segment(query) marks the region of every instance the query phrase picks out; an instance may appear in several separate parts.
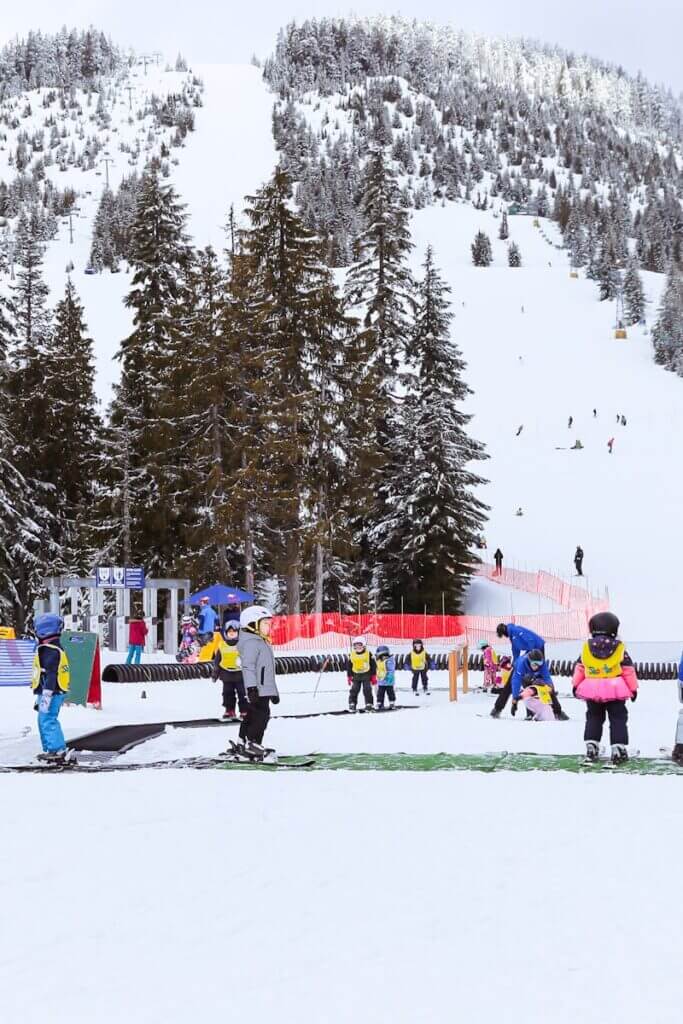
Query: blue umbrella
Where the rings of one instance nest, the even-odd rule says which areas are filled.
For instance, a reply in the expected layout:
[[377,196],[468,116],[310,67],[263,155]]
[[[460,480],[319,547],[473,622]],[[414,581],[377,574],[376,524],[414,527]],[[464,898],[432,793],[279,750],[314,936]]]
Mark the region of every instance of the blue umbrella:
[[236,588],[231,588],[220,584],[216,584],[196,592],[184,601],[185,604],[194,605],[198,604],[203,597],[207,597],[212,605],[218,605],[220,606],[245,603],[254,601],[254,595]]

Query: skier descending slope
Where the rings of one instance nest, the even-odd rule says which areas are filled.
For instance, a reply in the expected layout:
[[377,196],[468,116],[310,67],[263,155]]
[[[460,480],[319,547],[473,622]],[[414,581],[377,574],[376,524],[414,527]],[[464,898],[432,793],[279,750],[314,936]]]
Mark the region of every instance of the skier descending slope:
[[628,759],[628,711],[626,705],[627,700],[636,701],[638,684],[634,666],[622,642],[618,637],[619,619],[609,611],[595,614],[589,621],[590,638],[585,643],[580,657],[575,666],[573,678],[573,691],[575,696],[586,701],[586,720],[584,736],[586,743],[586,757],[588,761],[598,761],[604,718],[609,716],[612,762],[619,765]]
[[240,727],[241,752],[256,760],[262,760],[267,752],[261,744],[270,716],[270,704],[279,704],[280,699],[275,676],[275,659],[269,638],[272,614],[266,607],[255,605],[241,612],[239,641],[237,645],[248,702],[246,715]]

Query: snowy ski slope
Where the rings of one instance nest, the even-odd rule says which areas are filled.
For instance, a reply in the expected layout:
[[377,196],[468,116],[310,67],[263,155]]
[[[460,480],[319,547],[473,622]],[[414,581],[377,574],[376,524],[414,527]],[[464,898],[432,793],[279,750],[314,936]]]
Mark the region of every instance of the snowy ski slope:
[[[675,444],[683,425],[683,382],[653,365],[648,334],[631,328],[626,342],[613,339],[614,304],[599,303],[593,283],[570,278],[566,255],[543,238],[559,240],[554,224],[542,219],[543,234],[528,217],[509,217],[510,237],[522,248],[523,268],[507,268],[505,243],[496,239],[500,221],[493,210],[477,211],[468,203],[449,203],[413,213],[414,263],[417,271],[427,243],[434,244],[437,260],[453,289],[454,336],[468,361],[473,435],[486,442],[491,459],[481,467],[491,483],[482,492],[492,511],[487,532],[488,558],[500,544],[509,566],[549,569],[570,576],[577,543],[585,550],[584,570],[592,590],[607,586],[614,609],[623,619],[625,636],[638,641],[676,640],[679,631],[683,550],[673,541],[683,496],[683,482],[676,471]],[[197,244],[225,245],[224,226],[231,203],[239,213],[244,195],[254,191],[269,176],[277,158],[271,134],[272,97],[255,66],[208,65],[191,68],[205,82],[204,106],[196,110],[196,128],[182,149],[175,149],[171,177],[188,209],[190,233]],[[70,246],[68,225],[61,225],[59,239],[48,246],[47,271],[54,302],[62,294],[67,260],[74,259],[76,284],[83,300],[98,359],[98,391],[105,402],[119,371],[112,357],[132,322],[122,300],[130,282],[126,272],[85,277],[93,218],[104,178],[100,164],[96,171],[72,171],[58,177],[89,191],[81,200],[81,216],[75,219],[75,242]],[[158,93],[178,87],[184,76],[150,67],[146,78],[136,69],[134,103],[149,89]],[[480,227],[491,236],[496,261],[488,270],[471,266],[470,244]],[[129,130],[127,94],[121,92],[111,116],[120,133]],[[650,301],[648,321],[653,322],[663,278],[644,274]],[[510,611],[509,595],[501,594],[498,608],[492,587],[490,613]],[[111,168],[112,185],[132,168],[119,158]],[[313,125],[325,110],[306,107]],[[617,412],[627,416],[627,427],[616,426]],[[582,451],[567,451],[577,438],[585,445]],[[615,436],[614,453],[608,455],[607,440]],[[513,515],[520,505],[525,516]]]

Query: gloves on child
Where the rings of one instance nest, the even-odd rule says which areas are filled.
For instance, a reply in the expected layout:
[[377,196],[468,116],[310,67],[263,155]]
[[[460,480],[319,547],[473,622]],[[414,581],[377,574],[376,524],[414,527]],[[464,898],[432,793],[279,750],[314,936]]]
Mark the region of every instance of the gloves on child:
[[247,687],[247,697],[250,703],[256,703],[259,698],[259,692],[257,687]]
[[43,690],[38,701],[38,712],[44,714],[48,713],[51,705],[53,695],[51,691],[47,690]]
[[275,705],[279,704],[280,703],[280,699],[279,695],[275,696],[271,696],[270,698],[270,702]]

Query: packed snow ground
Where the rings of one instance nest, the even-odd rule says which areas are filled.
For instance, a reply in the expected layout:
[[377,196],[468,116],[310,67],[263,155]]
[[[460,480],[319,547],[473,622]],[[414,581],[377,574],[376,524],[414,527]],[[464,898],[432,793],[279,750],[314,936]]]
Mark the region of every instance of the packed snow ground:
[[[672,1022],[679,1019],[677,919],[671,895],[677,874],[683,817],[679,778],[540,774],[292,772],[277,774],[142,770],[131,775],[0,776],[3,840],[0,846],[0,890],[6,934],[0,965],[2,1018],[24,1024],[107,1022],[186,1024],[188,1020],[323,1021],[327,1024],[444,1022],[462,1017],[484,1023],[541,1024]],[[492,699],[476,692],[449,706],[443,673],[434,673],[432,696],[413,698],[402,675],[399,699],[419,704],[419,710],[339,718],[273,719],[267,738],[283,751],[580,750],[582,706],[563,696],[570,722],[537,724],[484,718]],[[146,701],[137,685],[104,684],[104,710],[64,709],[64,725],[70,735],[117,722],[209,716],[221,710],[219,685],[201,681],[146,685]],[[632,740],[647,754],[672,741],[677,706],[674,683],[645,683],[632,712]],[[344,706],[348,692],[342,675],[323,676],[318,698],[312,696],[315,676],[283,677],[278,714]],[[128,754],[126,759],[218,752],[234,732],[229,728],[175,731]],[[3,730],[33,723],[30,693],[21,688],[0,691]],[[55,951],[55,922],[75,964],[74,970]]]

